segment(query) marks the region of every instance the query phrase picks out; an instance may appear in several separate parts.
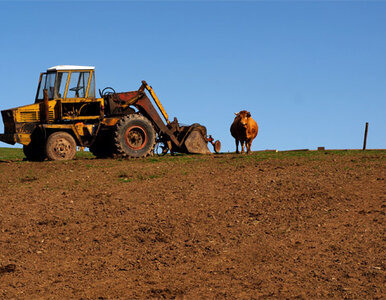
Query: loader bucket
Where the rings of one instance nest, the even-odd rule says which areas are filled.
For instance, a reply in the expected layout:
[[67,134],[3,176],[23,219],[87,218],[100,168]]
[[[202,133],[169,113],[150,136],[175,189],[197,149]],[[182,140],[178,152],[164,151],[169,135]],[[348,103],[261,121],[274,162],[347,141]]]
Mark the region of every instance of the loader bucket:
[[[207,136],[207,131],[206,127],[200,124],[196,123],[189,126],[185,125],[180,126],[180,125],[175,117],[174,121],[169,124],[169,128],[172,130],[174,138],[178,141],[170,144],[167,148],[173,153],[176,152],[182,153],[201,154],[212,154],[208,147],[208,143],[211,143],[216,153],[220,152],[221,146],[220,141],[214,141],[211,135]],[[164,145],[168,144],[166,142]]]
[[188,153],[199,154],[211,154],[210,150],[208,149],[207,142],[204,138],[201,131],[199,129],[195,129],[191,131],[190,132],[186,138],[185,137],[184,145]]

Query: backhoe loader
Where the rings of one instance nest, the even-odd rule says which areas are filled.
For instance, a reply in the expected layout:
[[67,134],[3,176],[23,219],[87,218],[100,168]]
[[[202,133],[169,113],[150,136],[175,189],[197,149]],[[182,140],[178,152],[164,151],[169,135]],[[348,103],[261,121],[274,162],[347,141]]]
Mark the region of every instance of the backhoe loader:
[[[220,152],[221,143],[208,136],[206,128],[198,123],[183,127],[176,118],[171,122],[153,89],[144,80],[138,90],[127,92],[115,92],[114,88],[108,87],[99,91],[100,97],[95,97],[95,67],[62,65],[49,68],[46,72],[40,74],[39,82],[34,104],[27,105],[1,111],[4,124],[4,134],[0,134],[0,141],[10,144],[19,143],[23,145],[23,150],[27,160],[41,161],[47,158],[51,160],[68,160],[73,159],[76,153],[77,147],[87,147],[97,158],[118,157],[138,158],[153,155],[158,148],[158,154],[175,153],[187,153],[210,154],[207,144],[212,143],[215,152]],[[153,101],[148,98],[149,93]]]

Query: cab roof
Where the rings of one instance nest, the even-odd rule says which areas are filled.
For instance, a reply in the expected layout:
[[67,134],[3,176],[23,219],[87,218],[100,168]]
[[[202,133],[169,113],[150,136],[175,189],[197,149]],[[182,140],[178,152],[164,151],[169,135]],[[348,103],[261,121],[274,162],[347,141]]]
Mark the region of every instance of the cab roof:
[[47,69],[47,71],[54,71],[71,70],[93,70],[96,68],[93,66],[86,66],[68,65],[57,65],[59,66],[54,66]]

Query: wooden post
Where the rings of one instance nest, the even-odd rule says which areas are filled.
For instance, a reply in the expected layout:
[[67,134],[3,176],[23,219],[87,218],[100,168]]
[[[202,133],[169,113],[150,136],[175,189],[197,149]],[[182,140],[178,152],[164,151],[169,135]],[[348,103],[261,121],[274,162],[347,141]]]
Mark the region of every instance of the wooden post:
[[366,150],[367,137],[368,129],[368,122],[366,122],[364,137],[363,150]]

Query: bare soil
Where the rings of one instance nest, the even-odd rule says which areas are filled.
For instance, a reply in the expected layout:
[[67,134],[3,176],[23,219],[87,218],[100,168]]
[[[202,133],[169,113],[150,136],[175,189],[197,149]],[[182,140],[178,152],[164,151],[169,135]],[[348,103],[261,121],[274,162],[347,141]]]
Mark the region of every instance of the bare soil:
[[386,151],[321,152],[299,153],[270,153],[256,152],[251,155],[224,154],[205,156],[154,157],[138,160],[91,159],[83,158],[66,162],[34,162],[16,161],[0,163],[0,299],[125,299],[129,298],[204,299],[315,298],[385,299],[385,265]]

